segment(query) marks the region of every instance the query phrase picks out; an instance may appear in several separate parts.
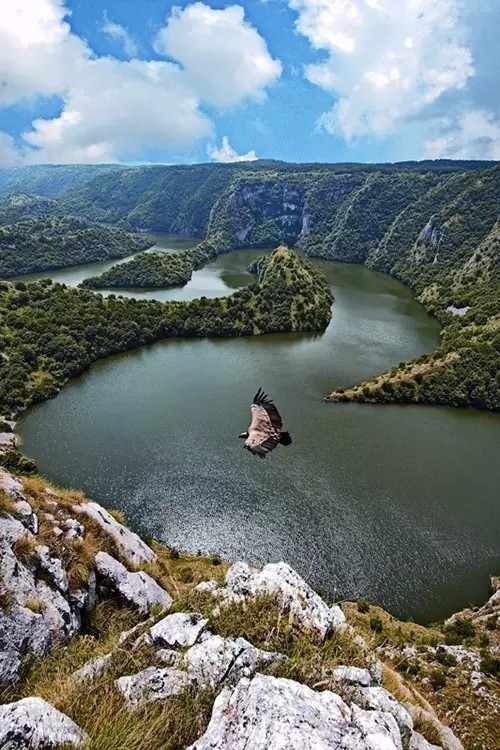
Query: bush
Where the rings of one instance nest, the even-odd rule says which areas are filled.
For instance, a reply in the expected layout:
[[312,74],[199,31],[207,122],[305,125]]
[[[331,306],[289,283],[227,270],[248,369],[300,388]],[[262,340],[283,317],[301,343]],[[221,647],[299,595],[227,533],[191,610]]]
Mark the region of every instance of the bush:
[[383,623],[381,617],[376,613],[371,615],[369,623],[370,624],[370,628],[375,632],[380,633],[383,629]]
[[485,673],[497,678],[500,678],[500,659],[494,656],[488,652],[483,652],[480,664],[480,670]]
[[222,561],[219,555],[217,554],[216,554],[211,557],[211,559],[212,565],[217,566],[221,565]]
[[471,621],[463,618],[456,618],[451,624],[442,629],[445,636],[445,643],[448,645],[459,645],[474,638],[476,634],[475,627]]
[[362,598],[357,601],[357,608],[360,613],[364,614],[370,611],[370,606],[369,602],[365,599]]
[[447,651],[443,648],[439,647],[436,651],[435,657],[438,662],[444,666],[454,666],[457,664],[457,660],[455,656]]
[[172,560],[176,560],[179,559],[180,555],[178,550],[174,548],[170,548],[170,556]]
[[436,669],[431,672],[429,676],[429,680],[430,684],[434,691],[438,691],[444,687],[446,683],[446,677],[444,671],[440,669]]

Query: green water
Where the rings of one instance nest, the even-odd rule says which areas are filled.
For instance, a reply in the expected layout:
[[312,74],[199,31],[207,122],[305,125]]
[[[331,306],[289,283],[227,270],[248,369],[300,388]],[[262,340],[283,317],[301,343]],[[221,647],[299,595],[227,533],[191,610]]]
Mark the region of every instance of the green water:
[[[391,407],[324,403],[325,393],[378,372],[400,361],[435,348],[439,329],[407,289],[394,280],[361,267],[323,262],[335,296],[332,323],[323,335],[296,334],[222,340],[174,340],[105,360],[68,385],[54,400],[34,406],[22,419],[19,430],[25,452],[35,458],[42,472],[58,483],[83,489],[93,498],[124,511],[134,527],[182,550],[211,552],[256,563],[285,559],[322,591],[338,599],[362,596],[386,606],[397,614],[426,622],[487,597],[488,574],[500,571],[499,416],[449,408]],[[236,436],[248,425],[250,399],[260,385],[274,398],[295,441],[261,461],[244,451]],[[182,289],[147,293],[161,299],[226,293],[252,280],[245,268],[257,252],[239,251],[223,256],[194,274],[191,284]]]

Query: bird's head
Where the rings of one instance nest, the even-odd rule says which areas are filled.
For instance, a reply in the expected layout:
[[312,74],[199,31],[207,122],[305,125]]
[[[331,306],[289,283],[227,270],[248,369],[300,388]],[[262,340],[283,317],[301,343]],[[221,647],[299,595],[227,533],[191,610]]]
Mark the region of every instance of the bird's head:
[[240,439],[247,439],[249,435],[248,432],[249,431],[246,431],[242,433],[237,437]]

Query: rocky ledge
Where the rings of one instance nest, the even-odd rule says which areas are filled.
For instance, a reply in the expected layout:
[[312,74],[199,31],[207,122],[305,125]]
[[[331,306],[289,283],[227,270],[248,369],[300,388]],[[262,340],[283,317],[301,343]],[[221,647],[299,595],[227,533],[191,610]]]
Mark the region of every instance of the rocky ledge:
[[[193,566],[176,581],[159,545],[150,546],[123,525],[120,518],[78,494],[56,491],[39,479],[22,480],[0,471],[0,650],[0,683],[5,699],[0,704],[0,748],[16,749],[102,746],[103,723],[125,726],[128,738],[137,730],[137,741],[126,748],[188,748],[192,750],[312,750],[342,748],[349,750],[461,750],[462,744],[450,729],[441,722],[428,702],[399,678],[390,685],[384,655],[339,605],[326,603],[295,570],[281,561],[256,569],[241,561],[227,567],[211,563],[217,579],[193,580]],[[103,640],[98,640],[92,618],[101,607],[118,623],[133,622],[133,627],[113,630],[107,622]],[[189,732],[182,734],[181,706],[189,705],[189,717],[205,707],[196,720],[189,718]],[[149,723],[159,737],[165,725],[169,741],[146,739]],[[489,619],[498,602],[494,595],[485,614]],[[59,674],[51,649],[65,665]],[[44,660],[51,659],[44,682]]]

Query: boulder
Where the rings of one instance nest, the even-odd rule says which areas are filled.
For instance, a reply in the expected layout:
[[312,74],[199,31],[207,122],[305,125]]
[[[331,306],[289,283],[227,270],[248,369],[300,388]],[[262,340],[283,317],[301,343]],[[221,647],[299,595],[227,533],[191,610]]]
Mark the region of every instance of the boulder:
[[15,500],[19,500],[26,501],[26,499],[21,482],[4,469],[0,467],[0,490],[6,493],[10,497]]
[[408,750],[441,750],[440,746],[433,745],[426,740],[420,733],[413,731],[411,736]]
[[242,678],[235,688],[224,688],[216,699],[207,731],[189,750],[292,750],[331,750],[338,747],[347,750],[401,750],[401,739],[398,727],[392,715],[376,711],[363,711],[355,706],[350,707],[337,695],[331,691],[317,692],[302,684],[286,679],[257,675],[252,679]]
[[37,614],[15,602],[8,611],[0,611],[0,688],[11,686],[19,680],[23,662],[28,657],[40,656],[46,653],[52,644],[52,636],[41,614]]
[[214,687],[226,681],[235,682],[242,677],[248,677],[254,674],[258,666],[284,660],[286,657],[279,653],[263,651],[255,647],[243,638],[229,639],[224,639],[218,635],[212,635],[202,642],[189,648],[184,657],[184,663],[189,675],[199,688]]
[[368,669],[346,666],[342,665],[329,669],[325,670],[325,674],[329,676],[336,681],[358,686],[369,687],[372,683],[372,677]]
[[139,565],[145,562],[155,562],[157,557],[151,548],[136,534],[122,524],[115,520],[113,516],[101,506],[93,501],[72,507],[74,511],[80,513],[88,515],[95,522],[114,540],[120,552],[130,565]]
[[37,545],[36,550],[39,560],[39,568],[48,576],[50,580],[61,593],[66,594],[68,591],[68,577],[60,559],[50,555],[50,551],[48,547],[44,545]]
[[242,562],[238,562],[231,566],[226,575],[226,587],[232,593],[243,597],[270,594],[275,594],[283,607],[289,608],[297,622],[304,628],[316,630],[323,639],[332,631],[345,626],[345,616],[339,606],[329,607],[323,600],[290,566],[283,562],[269,564],[259,571]]
[[353,701],[359,706],[364,709],[371,709],[388,713],[392,715],[396,721],[400,730],[403,748],[408,748],[413,730],[413,721],[411,716],[407,710],[396,700],[394,696],[382,687],[378,686],[376,687],[363,687],[359,689],[353,697]]
[[99,551],[95,558],[95,562],[98,582],[102,588],[109,590],[128,605],[133,607],[141,614],[146,615],[154,604],[165,609],[169,609],[172,603],[172,598],[158,583],[147,574],[142,571],[131,573],[118,561],[105,552]]
[[164,699],[179,694],[190,686],[190,680],[186,672],[173,668],[163,668],[150,667],[134,675],[120,677],[115,683],[118,690],[124,695],[129,707],[134,708],[142,704]]
[[72,678],[75,682],[81,683],[90,681],[103,674],[108,665],[113,654],[111,652],[107,654],[89,661],[78,670],[73,673]]
[[30,697],[0,707],[0,747],[10,750],[50,750],[61,746],[70,747],[80,747],[89,742],[89,736],[68,717],[40,698]]
[[15,500],[13,504],[15,512],[21,522],[31,533],[36,534],[38,533],[39,524],[38,517],[28,502],[24,500]]
[[189,647],[194,645],[209,621],[205,619],[198,613],[175,613],[167,616],[151,627],[150,634],[154,644],[163,647]]

